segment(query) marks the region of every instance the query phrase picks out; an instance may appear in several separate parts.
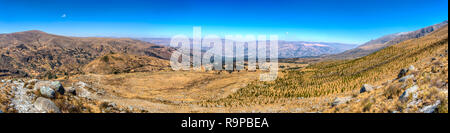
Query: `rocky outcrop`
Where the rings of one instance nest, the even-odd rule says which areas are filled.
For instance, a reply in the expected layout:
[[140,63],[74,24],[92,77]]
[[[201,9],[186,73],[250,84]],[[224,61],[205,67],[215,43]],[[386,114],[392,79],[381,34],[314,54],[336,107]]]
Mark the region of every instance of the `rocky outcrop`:
[[338,97],[334,99],[331,105],[332,105],[332,107],[345,103],[351,100],[353,98],[349,97]]
[[24,87],[24,83],[22,82],[15,81],[13,82],[7,82],[6,85],[11,87],[12,95],[13,93],[13,98],[11,99],[11,103],[9,106],[17,112],[20,113],[27,113],[32,112],[33,108],[33,100],[37,97],[34,93],[28,93],[32,91]]
[[34,90],[38,90],[41,94],[42,95],[48,98],[54,98],[57,92],[58,93],[64,96],[65,91],[63,86],[62,85],[59,81],[38,81],[34,86]]
[[419,112],[424,113],[434,113],[436,109],[437,107],[438,109],[438,107],[441,103],[440,99],[439,101],[438,99],[434,104],[427,106],[426,106],[419,110]]
[[61,113],[60,109],[56,106],[56,104],[49,99],[41,97],[40,97],[38,98],[37,98],[33,105],[34,105],[35,108],[37,112],[44,113]]
[[39,89],[40,94],[45,97],[50,98],[55,98],[56,94],[54,90],[47,86],[41,86]]
[[360,93],[369,92],[373,90],[374,90],[374,86],[373,86],[369,84],[364,84],[362,88],[360,89]]
[[409,100],[409,96],[412,95],[414,96],[412,97],[417,97],[416,91],[417,92],[419,88],[417,85],[415,85],[405,90],[402,94],[399,99],[402,101],[406,101]]
[[89,90],[90,86],[83,82],[77,82],[73,85],[72,89],[75,93],[75,95],[78,95],[76,96],[87,98],[91,96],[91,92],[89,92],[88,88]]
[[[1,97],[2,103],[0,103],[2,111],[9,113],[87,113],[92,112],[99,113],[103,112],[105,113],[134,112],[147,112],[146,110],[138,108],[139,109],[121,106],[114,103],[104,101],[95,97],[97,95],[104,95],[104,90],[94,88],[90,85],[83,82],[76,82],[69,86],[65,89],[61,83],[57,81],[47,81],[14,79],[16,80],[3,80],[0,84],[0,93],[7,93],[6,95]],[[1,104],[7,101],[7,104]],[[24,87],[26,86],[32,86],[30,87]]]

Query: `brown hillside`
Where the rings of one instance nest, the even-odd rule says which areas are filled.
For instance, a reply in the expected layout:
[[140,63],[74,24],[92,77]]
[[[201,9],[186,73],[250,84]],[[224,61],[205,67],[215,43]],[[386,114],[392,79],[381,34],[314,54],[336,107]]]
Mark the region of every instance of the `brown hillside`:
[[[393,45],[364,57],[356,59],[324,62],[313,64],[304,69],[286,71],[278,75],[284,75],[273,82],[263,82],[252,84],[242,89],[226,98],[216,101],[206,101],[203,105],[217,104],[222,105],[235,105],[263,104],[280,103],[287,99],[300,98],[306,98],[327,96],[358,91],[365,83],[376,84],[380,84],[397,77],[400,70],[423,60],[440,54],[441,51],[448,50],[448,25],[423,37],[409,40]],[[441,79],[447,81],[449,79]]]
[[152,57],[143,56],[139,56],[124,54],[107,54],[91,62],[84,67],[83,68],[83,72],[87,73],[100,74],[116,74],[121,73],[138,72],[155,71],[164,70],[168,70],[170,67],[169,61]]
[[66,75],[80,74],[82,66],[103,55],[110,53],[123,53],[144,56],[150,56],[165,59],[169,58],[173,49],[168,47],[153,44],[130,39],[102,38],[87,38],[67,37],[48,34],[40,31],[25,31],[27,32],[22,32],[7,34],[0,34],[0,77],[30,77],[53,78]]

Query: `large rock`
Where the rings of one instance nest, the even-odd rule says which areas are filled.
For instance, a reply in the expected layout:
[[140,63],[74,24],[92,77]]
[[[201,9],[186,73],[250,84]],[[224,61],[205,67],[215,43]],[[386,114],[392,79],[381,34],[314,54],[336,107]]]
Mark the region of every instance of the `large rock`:
[[372,85],[368,84],[364,84],[362,88],[360,89],[360,93],[369,92],[375,89],[374,88]]
[[52,83],[51,81],[51,86],[49,86],[57,92],[63,95],[64,95],[65,91],[63,85],[58,81],[53,81]]
[[432,105],[426,106],[419,110],[419,112],[426,113],[434,113],[434,112],[439,105],[440,105],[441,101],[439,100],[438,100]]
[[42,88],[49,88],[63,95],[65,92],[64,88],[60,82],[58,81],[40,81],[36,83],[34,87],[35,90],[38,90]]
[[72,88],[75,92],[76,95],[80,97],[84,97],[86,98],[91,96],[91,94],[88,90],[88,89],[90,86],[85,83],[80,81],[80,82],[75,83]]
[[41,95],[48,98],[55,98],[55,94],[56,94],[54,90],[49,87],[45,86],[41,86],[41,88],[39,90]]
[[419,87],[416,85],[413,86],[405,90],[402,94],[399,99],[402,101],[408,101],[409,96],[416,93],[418,91]]
[[337,97],[332,103],[332,105],[333,107],[338,105],[341,104],[345,103],[351,100],[351,97]]
[[39,97],[39,99],[38,97],[34,103],[34,106],[37,111],[37,112],[44,113],[61,113],[60,109],[57,107],[55,103],[48,99],[47,98]]

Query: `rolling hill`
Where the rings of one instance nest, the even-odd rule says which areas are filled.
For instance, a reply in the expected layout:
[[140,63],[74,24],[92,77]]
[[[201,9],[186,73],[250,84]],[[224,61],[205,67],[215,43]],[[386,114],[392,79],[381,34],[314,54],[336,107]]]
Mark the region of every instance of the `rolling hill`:
[[175,49],[167,47],[130,39],[122,38],[117,39],[113,38],[91,38],[69,37],[54,35],[39,31],[26,31],[24,32],[20,32],[8,34],[0,34],[0,77],[30,77],[53,78],[59,76],[79,74],[82,73],[82,67],[99,57],[111,53],[122,53],[143,56],[149,56],[169,60],[171,53]]
[[126,54],[107,54],[92,61],[88,64],[83,67],[83,72],[87,74],[89,73],[98,74],[117,74],[121,73],[140,72],[157,71],[162,70],[166,70],[170,69],[169,60],[160,59],[155,57],[143,56],[138,56]]
[[[440,28],[422,37],[407,40],[387,47],[369,55],[357,59],[320,62],[307,67],[293,70],[287,70],[278,75],[283,75],[276,80],[271,82],[257,82],[250,85],[223,99],[212,101],[205,101],[199,105],[208,107],[221,106],[232,107],[236,108],[241,107],[257,105],[272,106],[278,107],[279,104],[284,104],[283,108],[290,106],[298,109],[306,106],[311,111],[324,111],[319,108],[326,108],[331,99],[337,96],[348,94],[351,100],[352,97],[365,97],[366,101],[356,102],[353,103],[359,107],[353,111],[348,110],[342,112],[387,112],[400,110],[404,112],[414,111],[414,108],[408,111],[409,103],[403,102],[392,97],[398,97],[410,86],[417,85],[420,91],[418,95],[437,94],[428,96],[436,97],[439,96],[441,102],[435,106],[444,107],[448,107],[448,96],[440,97],[440,90],[444,94],[448,94],[448,25],[445,25]],[[379,88],[385,91],[378,91],[377,94],[372,93],[368,94],[359,94],[361,88],[368,88],[363,84],[369,84],[378,85],[372,88]],[[414,72],[410,73],[415,80],[406,82],[399,79],[404,77],[404,68],[409,68]],[[428,107],[426,105],[437,103],[438,98],[428,98],[424,97],[428,102],[416,102],[421,104],[416,106]],[[411,67],[411,65],[420,66],[420,68]],[[383,98],[382,102],[373,102]],[[371,99],[376,96],[381,98]],[[390,102],[393,98],[397,101]],[[295,101],[288,104],[287,101]],[[335,110],[332,112],[339,112],[339,110]]]

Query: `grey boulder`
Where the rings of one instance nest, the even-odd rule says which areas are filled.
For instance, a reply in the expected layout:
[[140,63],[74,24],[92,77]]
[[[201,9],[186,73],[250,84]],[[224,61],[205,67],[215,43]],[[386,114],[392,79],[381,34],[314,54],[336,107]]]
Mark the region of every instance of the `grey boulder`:
[[55,94],[56,94],[54,90],[49,87],[45,86],[42,86],[39,90],[40,94],[45,97],[50,98],[55,98]]
[[410,95],[416,93],[418,91],[419,87],[416,85],[413,86],[405,90],[402,94],[399,99],[402,101],[407,101]]
[[37,112],[44,113],[61,113],[60,109],[57,107],[55,103],[48,99],[47,98],[39,97],[39,99],[38,97],[34,103],[34,106],[37,111]]
[[437,107],[440,105],[441,101],[439,100],[438,100],[432,105],[426,106],[419,110],[419,112],[426,113],[434,113]]
[[333,107],[347,102],[351,100],[351,97],[337,97],[337,99],[336,97],[332,103],[332,105]]
[[65,91],[63,86],[62,85],[59,81],[40,81],[35,84],[34,89],[37,90],[44,88],[49,88],[56,92],[60,93],[60,94],[64,95]]
[[374,88],[372,85],[368,84],[364,84],[362,88],[360,89],[360,93],[369,92],[375,89]]
[[72,89],[75,91],[76,96],[87,98],[91,96],[91,94],[88,90],[89,87],[90,89],[90,86],[83,82],[78,82],[74,84]]

